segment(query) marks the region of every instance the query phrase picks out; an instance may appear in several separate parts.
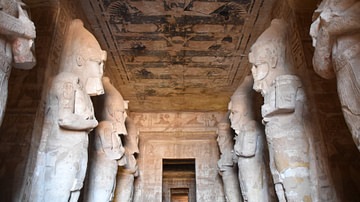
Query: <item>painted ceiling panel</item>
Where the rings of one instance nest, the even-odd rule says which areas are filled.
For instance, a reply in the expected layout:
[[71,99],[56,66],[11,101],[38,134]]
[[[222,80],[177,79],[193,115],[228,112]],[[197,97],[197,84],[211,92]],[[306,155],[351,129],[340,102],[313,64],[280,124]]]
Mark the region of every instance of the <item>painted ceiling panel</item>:
[[272,4],[276,0],[137,0],[83,0],[82,4],[95,35],[104,49],[108,51],[108,60],[106,64],[105,74],[110,77],[112,82],[125,98],[130,101],[130,111],[225,111],[230,97],[242,80],[249,72],[250,65],[247,60],[247,55],[251,45],[259,34],[263,31],[270,21],[269,17]]

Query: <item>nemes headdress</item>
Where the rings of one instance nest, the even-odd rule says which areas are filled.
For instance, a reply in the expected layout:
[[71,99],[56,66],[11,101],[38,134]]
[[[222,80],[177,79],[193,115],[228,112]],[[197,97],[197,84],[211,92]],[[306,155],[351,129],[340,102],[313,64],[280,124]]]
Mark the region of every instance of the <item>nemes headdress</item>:
[[103,51],[95,37],[85,28],[82,21],[78,19],[74,19],[76,20],[71,21],[69,25],[67,33],[65,39],[65,43],[63,48],[62,57],[63,62],[60,67],[61,69],[72,68],[75,61],[79,67],[87,60],[94,60],[105,61],[107,56],[106,51]]
[[253,89],[252,87],[253,83],[253,79],[252,75],[247,75],[249,76],[246,76],[241,84],[234,93],[231,98],[231,100],[229,104],[229,109],[231,109],[235,102],[236,103],[247,104],[248,100],[252,100],[253,93]]
[[124,111],[127,109],[128,109],[128,101],[125,101],[121,95],[117,90],[111,83],[109,78],[107,77],[103,77],[102,79],[105,92],[105,98],[104,105],[106,110],[107,108],[107,111],[103,113],[103,119],[106,120],[111,120],[113,117],[114,110],[119,109],[117,110]]
[[[251,48],[251,52],[249,54],[249,61],[253,64],[255,60],[253,54],[254,50],[258,48],[263,49],[265,44],[267,54],[274,55],[276,55],[280,53],[285,53],[287,43],[288,29],[287,23],[282,19],[273,19],[269,27],[263,32],[252,46]],[[279,50],[285,50],[283,51],[277,51]],[[267,48],[269,47],[274,47],[272,48]]]
[[221,129],[225,129],[230,128],[230,120],[229,118],[230,112],[229,110],[226,114],[218,124],[218,128]]

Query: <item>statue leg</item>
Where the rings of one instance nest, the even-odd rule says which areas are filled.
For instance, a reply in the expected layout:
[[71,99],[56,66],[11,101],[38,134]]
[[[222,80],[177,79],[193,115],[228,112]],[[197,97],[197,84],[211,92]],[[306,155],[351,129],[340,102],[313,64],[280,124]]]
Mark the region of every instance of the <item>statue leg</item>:
[[5,112],[7,99],[8,95],[8,73],[4,72],[3,71],[1,67],[0,70],[0,126],[1,126],[4,116]]
[[237,170],[236,166],[226,166],[225,170],[221,172],[222,179],[223,181],[225,194],[228,202],[241,202],[242,200],[240,188],[240,186],[237,174],[238,172],[238,168]]
[[[353,70],[352,64],[348,64],[337,72],[337,85],[339,98],[341,103],[342,107],[343,114],[347,125],[352,135],[353,140],[358,150],[360,151],[360,99],[359,101],[360,95],[360,81]],[[354,69],[358,69],[357,65]]]
[[271,200],[269,194],[267,176],[265,164],[263,156],[264,142],[263,138],[258,137],[257,146],[257,150],[254,157],[239,157],[238,161],[239,173],[239,178],[244,201],[253,202],[267,202]]
[[269,158],[270,160],[269,165],[273,180],[275,188],[275,191],[279,202],[286,202],[284,190],[284,188],[280,180],[279,174],[276,167],[275,162],[275,157],[273,145],[271,141],[271,138],[268,138],[268,142]]
[[280,178],[285,191],[287,201],[311,201],[312,198],[311,193],[311,188],[309,168],[308,145],[304,138],[305,137],[288,137],[291,135],[276,139],[277,149],[275,149],[275,161],[276,167],[280,174]]
[[114,160],[110,160],[105,156],[98,156],[92,159],[90,164],[89,173],[89,181],[88,188],[86,196],[86,202],[107,202],[111,201],[113,194],[114,183],[116,182],[117,162]]
[[134,185],[134,175],[131,173],[119,173],[117,177],[117,184],[115,192],[115,197],[114,202],[127,202],[132,201]]
[[[77,171],[72,161],[68,161],[69,156],[67,152],[62,152],[58,155],[51,156],[55,153],[47,153],[47,163],[45,171],[45,184],[44,201],[61,202],[67,202],[70,198],[70,191]],[[54,163],[53,165],[49,165],[53,161]],[[56,160],[62,158],[62,160]]]
[[360,119],[359,115],[356,115],[347,109],[347,108],[343,108],[343,111],[344,117],[346,121],[348,127],[352,135],[353,141],[354,141],[357,148],[360,152]]
[[45,176],[45,192],[44,201],[60,202],[77,201],[79,196],[76,192],[80,192],[83,182],[85,176],[87,161],[87,150],[83,147],[82,142],[75,145],[71,148],[61,148],[57,147],[52,151],[47,154],[46,164],[47,164]]
[[72,191],[71,193],[69,202],[77,202],[80,195],[80,190],[76,190],[78,191]]
[[83,145],[83,147],[82,149],[79,145],[79,150],[76,150],[74,157],[78,160],[78,168],[76,173],[76,177],[74,181],[71,189],[71,193],[69,202],[77,202],[79,198],[80,194],[80,190],[81,190],[83,186],[83,182],[85,178],[86,174],[87,164],[88,160],[87,145]]
[[281,202],[287,202],[287,201],[285,197],[284,188],[282,183],[278,183],[276,184],[275,185],[275,191],[278,198],[278,201]]

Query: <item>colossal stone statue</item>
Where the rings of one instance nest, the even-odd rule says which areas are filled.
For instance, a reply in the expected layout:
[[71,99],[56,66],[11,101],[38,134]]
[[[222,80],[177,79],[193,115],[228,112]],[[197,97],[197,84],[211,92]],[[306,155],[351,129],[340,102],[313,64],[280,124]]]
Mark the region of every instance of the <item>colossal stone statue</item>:
[[236,132],[234,149],[237,159],[239,171],[238,176],[240,183],[241,191],[244,201],[253,202],[260,202],[271,201],[271,197],[269,194],[267,171],[265,163],[264,142],[265,138],[263,132],[258,123],[254,120],[254,116],[252,110],[253,95],[252,88],[253,80],[251,76],[247,76],[233,95],[229,104],[229,109],[231,113],[229,117],[231,121],[231,126]]
[[[110,83],[110,79],[108,77],[104,77],[103,80],[103,84],[106,92],[105,97],[104,103],[105,107],[103,111],[102,112],[102,120],[107,120],[112,122],[116,132],[117,130],[118,134],[127,135],[127,131],[125,123],[127,116],[126,109],[128,109],[128,102],[130,102],[123,99],[123,98],[116,88]],[[123,165],[126,163],[122,164]]]
[[337,88],[342,107],[342,109],[348,128],[349,128],[356,146],[360,151],[360,67],[359,69],[360,61],[360,0],[324,0],[314,14],[315,20],[311,26],[310,33],[313,39],[313,45],[315,49],[313,60],[313,65],[316,72],[322,77],[328,79],[332,78],[336,76],[337,80]]
[[33,43],[36,33],[34,24],[29,18],[26,12],[22,9],[23,3],[17,0],[1,0],[0,3],[0,124],[1,126],[4,115],[8,93],[8,81],[12,67],[20,69],[31,69],[35,64],[35,58],[33,54]]
[[111,83],[108,77],[103,77],[103,83],[105,91],[105,101],[102,115],[105,121],[101,121],[95,131],[94,146],[89,165],[88,188],[85,198],[85,201],[90,202],[108,202],[113,200],[116,183],[116,176],[118,169],[118,165],[122,166],[126,161],[123,156],[125,151],[119,135],[127,135],[127,131],[125,127],[126,111],[128,103],[124,101],[121,95]]
[[138,130],[133,120],[127,117],[126,122],[126,126],[128,133],[124,140],[125,153],[126,163],[124,166],[119,168],[117,179],[117,184],[115,193],[115,197],[114,202],[133,202],[134,186],[134,180],[138,175],[138,168],[136,159],[136,155],[139,153],[138,142]]
[[103,64],[106,59],[106,52],[102,50],[94,36],[83,27],[83,23],[79,20],[73,20],[69,26],[60,62],[60,73],[53,80],[47,96],[45,111],[46,111],[41,142],[38,150],[37,163],[33,178],[31,196],[30,201],[47,201],[58,202],[77,201],[82,187],[86,171],[88,158],[88,133],[99,124],[94,116],[94,111],[90,96],[100,95],[104,93],[103,87],[101,81],[103,73]]
[[284,20],[274,19],[268,29],[263,32],[251,49],[249,56],[249,61],[253,64],[252,71],[254,82],[253,88],[257,91],[261,93],[264,98],[264,104],[261,108],[270,157],[270,166],[272,173],[276,191],[279,201],[312,201],[313,197],[311,189],[310,174],[309,140],[305,130],[303,116],[305,102],[305,98],[301,82],[299,78],[293,74],[291,53],[289,53],[288,42],[287,24]]
[[218,124],[218,128],[217,133],[218,135],[217,140],[219,147],[221,155],[218,163],[219,173],[221,176],[223,181],[226,200],[228,202],[240,202],[242,201],[239,181],[237,177],[238,172],[237,165],[237,159],[234,153],[234,139],[233,141],[234,135],[232,129],[230,128],[229,111],[222,120]]

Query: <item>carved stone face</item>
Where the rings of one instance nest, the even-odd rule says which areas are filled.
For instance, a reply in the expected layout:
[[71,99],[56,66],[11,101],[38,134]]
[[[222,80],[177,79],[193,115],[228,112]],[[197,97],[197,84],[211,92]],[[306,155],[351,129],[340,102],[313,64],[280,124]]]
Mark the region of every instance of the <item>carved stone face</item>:
[[94,36],[87,30],[85,28],[80,20],[76,19],[71,22],[68,32],[62,56],[62,62],[60,66],[64,71],[68,71],[73,73],[79,77],[81,82],[85,85],[85,90],[90,96],[94,96],[104,94],[104,89],[102,83],[102,79],[104,67],[104,62],[106,61],[107,53],[101,49],[100,45]]
[[127,134],[127,130],[125,126],[125,123],[127,115],[126,111],[123,109],[117,109],[114,111],[115,125],[114,123],[116,133],[119,134],[125,135]]
[[254,82],[253,89],[258,92],[265,93],[268,87],[265,78],[269,71],[269,66],[268,64],[264,62],[265,63],[261,63],[253,64],[253,65],[251,69],[254,79]]
[[103,119],[111,121],[117,134],[121,135],[125,135],[128,134],[125,124],[127,117],[126,109],[128,108],[128,101],[124,101],[121,95],[117,90],[111,83],[109,78],[107,77],[103,77],[102,79],[102,83],[104,87],[106,92],[105,95],[104,110],[102,115]]
[[217,133],[218,135],[217,140],[219,147],[221,153],[223,153],[228,149],[229,145],[228,145],[231,138],[230,132],[231,133],[229,126],[229,124],[221,123],[219,124],[218,125],[218,129]]
[[138,135],[138,129],[137,129],[135,124],[132,119],[127,119],[126,122],[126,126],[128,131],[128,135],[124,138],[126,138],[125,146],[129,154],[138,154],[139,152],[138,144],[139,140]]
[[231,112],[229,116],[229,118],[231,122],[231,128],[234,129],[236,134],[239,134],[243,124],[244,120],[245,116],[246,118],[247,112],[246,105],[242,103],[240,99],[232,99],[229,105],[229,109]]
[[125,124],[126,118],[127,118],[127,114],[124,105],[124,101],[121,99],[116,99],[116,97],[110,97],[106,98],[109,99],[107,103],[107,111],[105,117],[107,117],[106,120],[108,120],[112,121],[114,129],[115,132],[119,135],[124,135],[128,134],[127,131]]
[[267,76],[268,77],[270,70],[270,64],[269,60],[272,59],[268,56],[266,51],[261,50],[258,48],[254,48],[250,54],[249,55],[249,60],[252,64],[252,66],[251,70],[253,77],[254,81],[253,88],[255,91],[260,92],[263,96],[268,91],[269,83]]
[[85,65],[86,69],[85,68],[86,73],[82,73],[85,75],[86,74],[85,88],[87,93],[91,96],[94,96],[104,94],[104,89],[102,83],[102,79],[104,68],[104,63],[106,59],[106,53],[104,50],[101,55],[98,55],[94,57],[91,57],[85,61]]
[[129,137],[128,140],[127,148],[129,149],[129,153],[132,154],[138,154],[139,152],[138,144],[139,140],[138,135],[133,135]]
[[287,41],[288,39],[287,24],[284,20],[278,19],[274,19],[271,23],[270,27],[265,30],[259,37],[256,42],[252,45],[251,50],[249,54],[249,62],[253,65],[251,70],[253,75],[254,81],[253,89],[257,91],[257,92],[261,92],[262,96],[267,95],[271,86],[273,81],[277,76],[290,73],[289,67],[291,67],[291,62],[287,56]]

